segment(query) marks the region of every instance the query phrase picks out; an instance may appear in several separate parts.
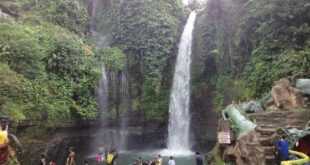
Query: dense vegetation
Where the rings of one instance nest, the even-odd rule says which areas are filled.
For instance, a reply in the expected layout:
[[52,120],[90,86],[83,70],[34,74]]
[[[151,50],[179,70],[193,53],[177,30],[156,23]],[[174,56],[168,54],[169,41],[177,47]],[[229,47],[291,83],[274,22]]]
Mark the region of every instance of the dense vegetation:
[[[129,83],[131,103],[132,107],[130,109],[134,110],[140,113],[147,119],[164,119],[167,115],[168,109],[169,91],[171,78],[171,70],[173,70],[170,64],[172,63],[175,55],[175,49],[181,30],[181,20],[183,17],[183,11],[180,1],[169,0],[147,1],[134,0],[132,1],[106,1],[96,16],[98,23],[97,28],[100,34],[113,34],[108,37],[112,46],[120,48],[126,54],[127,60],[126,60]],[[121,112],[115,103],[110,109],[114,109]],[[116,102],[113,99],[109,102]]]
[[[95,90],[101,75],[101,66],[105,63],[111,85],[109,103],[109,117],[118,117],[123,112],[130,110],[140,113],[144,119],[165,119],[168,110],[169,92],[177,44],[184,22],[184,12],[180,1],[170,0],[146,1],[134,0],[130,1],[112,0],[97,1],[97,5],[91,5],[91,1],[77,0],[56,0],[52,1],[34,0],[5,0],[0,3],[0,9],[11,17],[1,18],[0,29],[0,60],[1,74],[0,113],[12,116],[15,120],[36,119],[60,120],[91,119],[98,117],[98,109]],[[209,0],[206,9],[199,14],[196,25],[192,73],[193,73],[193,94],[195,99],[203,87],[213,88],[215,92],[212,100],[218,109],[232,100],[244,100],[260,97],[266,93],[274,81],[282,77],[297,77],[309,75],[310,57],[309,25],[310,19],[309,11],[310,5],[306,0],[296,1],[284,0],[258,1],[236,0]],[[120,79],[121,75],[126,75],[128,82],[128,89],[130,104],[124,107],[120,101],[121,95]],[[96,31],[94,39],[89,36],[93,27]]]
[[[310,52],[309,23],[310,17],[309,13],[310,5],[306,0],[297,1],[283,0],[264,0],[258,1],[236,0],[209,0],[207,8],[201,15],[197,23],[196,39],[195,43],[196,47],[195,53],[204,59],[204,63],[198,62],[200,67],[195,75],[194,82],[198,85],[207,81],[216,89],[214,102],[219,109],[232,100],[243,100],[260,97],[269,91],[274,81],[284,77],[289,77],[293,78],[304,76],[309,76],[310,56]],[[215,66],[211,66],[214,62]]]
[[[173,59],[178,38],[180,34],[183,15],[183,11],[180,1],[169,0],[151,1],[113,1],[107,0],[101,1],[93,8],[91,1],[67,0],[44,1],[40,0],[6,0],[0,3],[1,10],[11,17],[1,18],[0,29],[0,46],[1,86],[0,101],[1,115],[7,115],[18,121],[25,120],[35,120],[42,121],[47,119],[51,123],[58,123],[54,121],[70,121],[78,119],[93,119],[99,117],[98,106],[96,99],[96,90],[101,74],[101,68],[103,63],[108,73],[110,88],[109,108],[111,113],[106,114],[112,117],[119,117],[120,113],[129,109],[135,110],[143,115],[146,120],[155,118],[162,119],[167,116],[169,88]],[[130,108],[120,106],[121,92],[119,78],[121,74],[126,74],[129,82]],[[107,36],[108,44],[102,45],[99,41],[101,36]],[[94,39],[89,36],[94,25],[97,32]],[[92,15],[94,9],[96,15]]]
[[0,22],[0,63],[1,71],[0,75],[1,79],[0,92],[0,111],[1,115],[7,115],[18,121],[24,120],[51,121],[48,123],[56,123],[52,121],[70,121],[76,119],[92,119],[97,117],[97,105],[95,97],[95,90],[100,74],[99,63],[95,56],[91,47],[81,36],[86,24],[87,18],[87,14],[77,1],[32,1],[6,1],[1,3],[2,8],[13,9],[18,13],[23,15],[16,18],[17,22],[10,19]]

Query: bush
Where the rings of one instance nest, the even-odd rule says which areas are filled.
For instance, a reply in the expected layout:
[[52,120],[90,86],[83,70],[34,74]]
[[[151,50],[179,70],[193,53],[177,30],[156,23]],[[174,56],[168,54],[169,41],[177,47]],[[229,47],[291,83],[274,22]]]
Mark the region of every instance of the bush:
[[50,22],[68,29],[72,32],[79,33],[77,34],[82,34],[86,32],[88,23],[88,14],[85,6],[78,0],[53,0],[49,1],[41,0],[19,0],[21,8],[27,11],[31,11],[26,15],[26,19],[28,17],[39,18],[38,21],[43,20]]
[[11,116],[15,120],[35,120],[52,122],[57,121],[80,119],[91,119],[97,117],[97,106],[95,94],[95,90],[100,75],[99,68],[95,63],[95,57],[92,52],[92,48],[86,44],[77,36],[59,27],[43,23],[44,24],[34,26],[14,23],[15,24],[0,24],[0,78],[2,83],[0,85],[0,106],[2,114]]
[[19,73],[24,75],[25,77],[33,79],[37,77],[42,75],[44,71],[44,67],[42,61],[44,57],[44,50],[40,45],[40,41],[38,37],[37,39],[36,33],[37,33],[36,29],[27,26],[16,24],[0,24],[0,61],[5,63],[9,65],[11,69]]
[[98,50],[96,57],[98,59],[99,63],[100,61],[104,63],[106,68],[111,71],[115,71],[115,72],[123,70],[126,64],[126,57],[122,50],[116,47],[111,47],[113,48],[107,48]]

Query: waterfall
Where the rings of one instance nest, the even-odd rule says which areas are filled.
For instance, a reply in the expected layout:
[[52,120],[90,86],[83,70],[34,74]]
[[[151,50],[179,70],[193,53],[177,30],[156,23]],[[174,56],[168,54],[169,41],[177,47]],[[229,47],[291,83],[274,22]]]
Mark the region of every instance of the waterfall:
[[106,71],[104,65],[102,65],[101,70],[101,78],[99,82],[98,91],[97,90],[98,94],[98,101],[101,114],[102,113],[106,111],[107,111],[108,105],[108,81]]
[[[97,91],[99,108],[101,114],[108,111],[108,97],[109,93],[108,84],[108,79],[106,70],[104,64],[102,64],[101,69],[101,77]],[[102,44],[100,44],[96,38],[99,36],[99,37],[103,37],[101,34],[97,33],[96,24],[96,16],[98,4],[98,0],[89,0],[88,3],[88,5],[90,17],[89,29],[91,37],[95,39],[97,48],[102,48],[107,46],[102,46]]]
[[[117,111],[120,118],[116,124],[115,130],[111,131],[107,131],[108,127],[101,127],[97,130],[95,139],[93,142],[94,152],[98,152],[97,151],[98,146],[103,145],[108,148],[114,148],[120,151],[127,150],[128,121],[128,112],[131,108],[131,104],[129,94],[128,81],[128,77],[127,68],[121,71],[114,71],[105,67],[103,63],[101,70],[101,77],[97,91],[98,103],[101,115],[101,122],[104,123],[107,116],[114,115],[110,112]],[[96,0],[88,0],[88,10],[90,17],[89,28],[89,32],[92,38],[95,42],[98,49],[110,48],[111,44],[111,31],[104,29],[103,22],[106,21],[101,19],[107,6],[105,6],[108,1]]]
[[120,90],[121,100],[121,109],[123,109],[127,112],[123,112],[123,115],[121,116],[120,123],[120,146],[118,149],[122,151],[124,151],[128,149],[127,146],[128,126],[128,117],[129,119],[128,113],[130,109],[130,103],[129,98],[128,85],[127,76],[125,72],[122,72],[121,75],[121,82],[120,86],[121,92]]
[[97,10],[96,10],[97,8],[96,7],[98,4],[97,0],[89,0],[88,2],[89,4],[88,3],[89,8],[88,6],[88,11],[90,15],[90,17],[89,30],[92,36],[94,36],[96,31],[96,14]]
[[193,31],[196,17],[196,13],[194,10],[190,15],[185,26],[179,45],[178,55],[176,61],[175,70],[172,89],[170,97],[169,114],[168,142],[167,143],[168,151],[173,154],[191,154],[190,147],[191,149],[190,138],[190,114],[189,110],[190,104],[190,72],[192,45]]

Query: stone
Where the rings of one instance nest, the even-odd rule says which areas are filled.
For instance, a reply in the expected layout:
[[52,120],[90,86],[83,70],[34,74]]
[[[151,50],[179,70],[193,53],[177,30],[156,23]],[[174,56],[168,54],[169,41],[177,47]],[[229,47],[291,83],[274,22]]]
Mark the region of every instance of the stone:
[[304,94],[310,95],[310,79],[298,79],[296,82],[296,88],[297,88]]
[[8,19],[10,16],[9,15],[5,13],[0,9],[0,19]]
[[290,110],[288,109],[300,108],[304,106],[304,101],[301,91],[296,88],[292,87],[289,80],[287,79],[280,79],[280,80],[275,82],[273,87],[271,93],[274,103],[275,104],[277,108],[281,109]]
[[254,131],[252,131],[237,140],[235,145],[233,146],[227,147],[224,152],[224,160],[228,160],[233,161],[238,165],[265,165],[265,155],[264,150],[260,144],[259,141],[258,134]]
[[263,111],[263,109],[260,103],[255,101],[250,101],[248,102],[247,102],[240,104],[241,109],[245,111],[247,113],[254,113]]

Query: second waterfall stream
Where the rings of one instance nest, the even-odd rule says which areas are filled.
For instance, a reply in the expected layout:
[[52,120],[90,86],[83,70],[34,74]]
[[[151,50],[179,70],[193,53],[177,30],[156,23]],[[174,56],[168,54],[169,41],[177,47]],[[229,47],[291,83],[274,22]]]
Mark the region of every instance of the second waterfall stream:
[[190,94],[191,64],[192,44],[194,27],[197,13],[194,10],[190,15],[185,26],[180,40],[178,54],[176,62],[174,75],[173,80],[173,84],[170,96],[169,115],[169,119],[168,136],[167,145],[168,149],[164,152],[175,155],[187,155],[191,154],[190,133],[190,118],[191,120],[190,111]]

